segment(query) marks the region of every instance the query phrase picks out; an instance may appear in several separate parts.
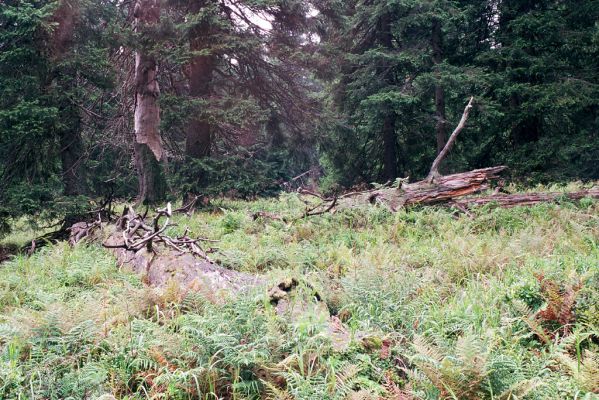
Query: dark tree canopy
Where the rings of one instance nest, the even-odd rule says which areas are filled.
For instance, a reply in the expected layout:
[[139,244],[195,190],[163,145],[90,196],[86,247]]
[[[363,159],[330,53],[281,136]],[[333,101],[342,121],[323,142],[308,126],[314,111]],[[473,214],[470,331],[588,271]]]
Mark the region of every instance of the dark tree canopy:
[[[595,0],[574,1],[366,0],[172,0],[156,2],[154,23],[139,27],[139,16],[148,1],[118,2],[103,0],[7,0],[0,4],[0,213],[4,226],[9,216],[36,215],[52,220],[81,212],[104,196],[151,201],[200,195],[256,196],[276,193],[288,179],[310,169],[322,173],[324,187],[392,180],[398,177],[422,178],[459,119],[470,96],[476,97],[470,118],[453,151],[440,168],[443,173],[502,164],[508,165],[513,178],[527,182],[599,178],[599,2]],[[158,90],[146,92],[160,118],[133,120],[144,98],[138,96],[143,79]],[[140,137],[154,134],[161,152],[140,149]],[[152,197],[137,182],[155,176]],[[145,57],[136,69],[136,55]]]

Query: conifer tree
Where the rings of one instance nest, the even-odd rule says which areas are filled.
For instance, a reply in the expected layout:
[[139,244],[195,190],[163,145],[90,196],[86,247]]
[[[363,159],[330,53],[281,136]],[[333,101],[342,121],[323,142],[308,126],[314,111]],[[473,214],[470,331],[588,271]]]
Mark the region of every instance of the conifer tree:
[[156,203],[164,198],[166,190],[164,179],[160,163],[163,157],[163,148],[160,133],[160,107],[158,101],[160,90],[157,76],[158,72],[158,63],[154,50],[156,28],[159,24],[161,11],[160,0],[137,0],[134,5],[133,14],[138,41],[135,56],[135,102],[134,121],[135,141],[134,145],[135,161],[138,174],[138,203]]

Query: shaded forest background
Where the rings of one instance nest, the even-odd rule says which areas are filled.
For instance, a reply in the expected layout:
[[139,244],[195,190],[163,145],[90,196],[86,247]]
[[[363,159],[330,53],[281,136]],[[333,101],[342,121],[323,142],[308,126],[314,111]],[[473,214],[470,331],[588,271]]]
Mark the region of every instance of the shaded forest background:
[[[458,120],[469,97],[475,96],[475,106],[465,129],[445,165],[445,173],[502,164],[508,165],[513,179],[528,182],[599,179],[599,1],[445,0],[147,0],[125,1],[91,0],[6,0],[0,6],[0,231],[8,229],[10,219],[28,215],[51,221],[84,213],[92,202],[109,196],[149,203],[195,195],[248,197],[275,194],[292,178],[308,170],[320,178],[321,190],[334,191],[354,185],[403,177],[422,178]],[[141,112],[149,104],[150,114]]]

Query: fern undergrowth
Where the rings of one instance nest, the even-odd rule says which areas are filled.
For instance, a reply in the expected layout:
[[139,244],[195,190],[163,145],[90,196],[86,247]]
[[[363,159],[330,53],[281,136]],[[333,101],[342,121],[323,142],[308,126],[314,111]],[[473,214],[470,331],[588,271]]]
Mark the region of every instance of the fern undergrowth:
[[280,317],[267,300],[267,287],[241,294],[227,302],[217,302],[205,293],[185,293],[172,281],[165,289],[145,288],[140,277],[118,268],[114,258],[96,245],[53,245],[28,258],[22,255],[0,265],[0,399],[596,399],[599,395],[599,203],[586,201],[528,208],[494,209],[491,205],[473,211],[471,216],[440,208],[410,209],[393,214],[379,207],[349,209],[293,222],[276,219],[253,219],[253,212],[266,210],[290,221],[302,213],[303,205],[294,194],[250,203],[215,200],[215,208],[176,218],[175,234],[188,228],[194,235],[215,238],[214,259],[231,269],[263,274],[273,281],[288,276],[299,277],[317,291],[334,317],[337,341],[331,333],[331,322],[315,311],[299,318]]

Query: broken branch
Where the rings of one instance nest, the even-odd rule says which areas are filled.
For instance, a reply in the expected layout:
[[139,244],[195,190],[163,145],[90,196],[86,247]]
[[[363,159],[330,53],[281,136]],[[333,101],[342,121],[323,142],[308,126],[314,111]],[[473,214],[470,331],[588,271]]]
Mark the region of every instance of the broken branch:
[[470,112],[473,106],[472,104],[475,97],[471,97],[467,105],[464,110],[463,114],[460,121],[458,125],[452,133],[449,139],[442,150],[439,153],[433,162],[427,179],[428,179],[431,184],[434,178],[440,177],[439,168],[441,163],[445,158],[455,143],[456,139],[459,134],[464,128]]

